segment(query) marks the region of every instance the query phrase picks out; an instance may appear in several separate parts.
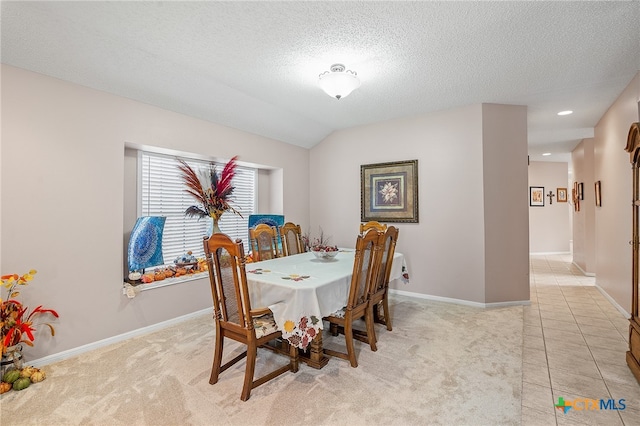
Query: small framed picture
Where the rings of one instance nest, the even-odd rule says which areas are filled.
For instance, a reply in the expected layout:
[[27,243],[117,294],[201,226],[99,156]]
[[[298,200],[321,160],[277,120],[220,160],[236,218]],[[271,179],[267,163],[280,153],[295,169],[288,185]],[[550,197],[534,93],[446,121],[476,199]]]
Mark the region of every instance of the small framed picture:
[[543,206],[545,205],[544,200],[544,187],[540,187],[532,186],[530,188],[530,206]]
[[601,181],[596,181],[595,184],[595,204],[600,207],[602,205],[601,202]]
[[585,183],[581,182],[578,185],[578,197],[580,200],[584,200],[584,184]]
[[567,193],[567,188],[557,188],[556,194],[557,200],[557,202],[565,202],[565,204],[568,200]]

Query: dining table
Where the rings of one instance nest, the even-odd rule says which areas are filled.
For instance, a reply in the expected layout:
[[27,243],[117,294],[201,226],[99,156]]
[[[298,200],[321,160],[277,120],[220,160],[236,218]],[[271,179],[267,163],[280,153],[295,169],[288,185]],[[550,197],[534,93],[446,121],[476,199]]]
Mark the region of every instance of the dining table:
[[[317,258],[313,252],[309,252],[246,264],[246,273],[250,299],[252,307],[267,307],[272,311],[277,327],[282,333],[282,338],[301,349],[301,360],[315,368],[321,368],[329,362],[322,350],[322,342],[323,318],[343,308],[346,304],[354,265],[355,249],[340,248],[334,258]],[[407,277],[405,259],[403,254],[395,252],[390,275],[390,281]]]

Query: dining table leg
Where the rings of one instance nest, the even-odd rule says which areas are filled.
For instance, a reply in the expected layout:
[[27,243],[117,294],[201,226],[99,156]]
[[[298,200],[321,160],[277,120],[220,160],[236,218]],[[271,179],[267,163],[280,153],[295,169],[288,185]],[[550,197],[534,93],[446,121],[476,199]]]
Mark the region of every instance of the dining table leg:
[[300,361],[304,362],[308,365],[314,368],[319,369],[323,368],[328,362],[329,358],[323,353],[322,330],[319,330],[317,334],[310,343],[307,351],[301,351],[300,356]]

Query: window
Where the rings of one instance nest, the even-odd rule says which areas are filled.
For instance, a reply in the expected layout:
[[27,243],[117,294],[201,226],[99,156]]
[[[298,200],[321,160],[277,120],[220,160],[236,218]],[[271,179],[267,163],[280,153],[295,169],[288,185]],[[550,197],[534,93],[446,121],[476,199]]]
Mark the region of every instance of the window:
[[[185,217],[184,212],[189,206],[197,203],[186,191],[182,182],[175,157],[140,151],[139,155],[140,191],[139,216],[166,216],[163,237],[163,256],[165,264],[171,264],[175,258],[191,251],[195,257],[203,257],[203,237],[211,234],[212,222],[208,217],[202,219]],[[255,214],[256,199],[257,169],[238,166],[233,181],[235,188],[233,193],[234,207],[241,213],[242,217],[229,212],[222,215],[219,224],[221,231],[229,235],[232,239],[241,238],[248,248],[248,218],[250,214]],[[195,170],[202,167],[208,167],[209,162],[183,158]],[[219,171],[225,165],[220,164]]]

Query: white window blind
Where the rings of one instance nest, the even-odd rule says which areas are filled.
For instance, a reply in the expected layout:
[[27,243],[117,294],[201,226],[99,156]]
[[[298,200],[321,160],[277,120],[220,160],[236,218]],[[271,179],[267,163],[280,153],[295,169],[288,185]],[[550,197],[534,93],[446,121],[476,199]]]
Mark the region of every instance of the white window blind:
[[[163,256],[165,264],[171,264],[175,258],[191,251],[195,257],[204,257],[203,237],[210,235],[212,226],[211,218],[190,218],[183,215],[188,206],[197,205],[197,201],[185,192],[185,186],[182,181],[176,158],[142,151],[139,156],[141,177],[140,204],[141,208],[140,216],[166,216],[166,220],[163,235]],[[239,238],[243,240],[246,252],[248,249],[248,215],[255,213],[257,173],[255,169],[238,166],[232,184],[235,188],[232,196],[234,208],[241,213],[242,217],[229,211],[222,215],[219,224],[221,231],[234,239]],[[183,158],[193,169],[208,168],[208,162]],[[224,165],[216,163],[218,173],[223,169]]]

